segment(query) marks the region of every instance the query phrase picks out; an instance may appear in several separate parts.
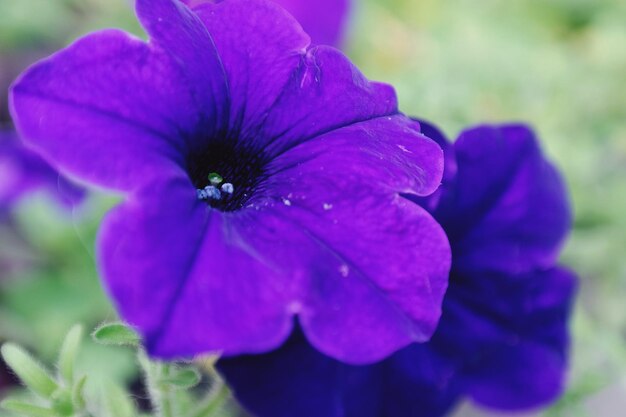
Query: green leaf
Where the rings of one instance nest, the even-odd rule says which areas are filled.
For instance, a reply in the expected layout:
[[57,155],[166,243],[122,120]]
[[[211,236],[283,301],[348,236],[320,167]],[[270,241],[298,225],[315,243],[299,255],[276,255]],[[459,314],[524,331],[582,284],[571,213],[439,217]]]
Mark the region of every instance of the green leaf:
[[12,412],[25,415],[29,417],[58,417],[56,413],[52,410],[19,401],[9,399],[2,402],[0,406],[5,409]]
[[224,382],[220,379],[216,379],[213,386],[207,396],[198,404],[197,408],[187,415],[187,417],[216,417],[220,411],[224,406],[230,395],[230,391]]
[[158,381],[159,384],[165,384],[180,389],[188,389],[198,385],[201,379],[200,373],[194,368],[187,367],[185,368],[178,368],[172,367],[167,375],[160,378]]
[[93,332],[92,336],[96,342],[106,345],[128,346],[137,347],[140,345],[141,340],[138,334],[129,327],[121,323],[107,323],[109,324],[104,324],[99,327]]
[[2,346],[1,350],[2,356],[8,365],[17,375],[22,382],[35,393],[45,398],[50,398],[59,387],[45,368],[41,365],[28,353],[24,349],[17,345],[12,343],[7,343]]
[[59,389],[53,394],[51,399],[52,403],[52,407],[54,411],[58,414],[62,416],[69,417],[74,414],[74,409],[72,401],[72,396],[71,392],[66,389]]
[[72,399],[73,405],[76,410],[83,410],[86,406],[86,402],[84,396],[84,390],[87,379],[87,376],[82,376],[74,386],[72,392]]
[[113,417],[134,417],[137,413],[133,402],[125,391],[117,385],[111,382],[104,385],[104,406],[107,411],[108,416]]
[[74,325],[68,333],[61,348],[59,356],[58,365],[59,373],[68,386],[73,385],[74,371],[74,366],[83,335],[83,328],[79,325]]

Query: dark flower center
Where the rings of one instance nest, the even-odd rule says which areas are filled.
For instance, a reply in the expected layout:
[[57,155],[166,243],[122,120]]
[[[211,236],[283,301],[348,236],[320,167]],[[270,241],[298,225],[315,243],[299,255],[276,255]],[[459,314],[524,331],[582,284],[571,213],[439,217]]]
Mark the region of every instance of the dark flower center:
[[192,182],[196,188],[198,199],[205,201],[213,208],[226,212],[235,211],[245,206],[246,202],[251,198],[264,177],[264,171],[267,161],[265,154],[261,151],[247,147],[235,140],[225,139],[211,142],[206,148],[192,153],[187,157],[187,170]]

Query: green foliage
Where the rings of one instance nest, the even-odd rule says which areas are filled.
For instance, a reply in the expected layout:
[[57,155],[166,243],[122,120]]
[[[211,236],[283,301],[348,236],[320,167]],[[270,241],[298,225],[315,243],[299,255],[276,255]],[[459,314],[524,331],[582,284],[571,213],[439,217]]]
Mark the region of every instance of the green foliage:
[[82,326],[76,324],[70,331],[66,337],[59,354],[58,365],[60,375],[66,384],[71,385],[73,384],[74,376],[74,366],[83,335],[83,331]]
[[127,392],[116,384],[108,381],[105,386],[103,395],[105,414],[108,417],[134,417],[138,414],[135,405],[130,398]]
[[4,409],[23,415],[31,417],[58,417],[55,411],[47,408],[42,407],[27,403],[25,403],[15,400],[5,400],[0,404]]
[[189,367],[178,368],[176,367],[171,367],[166,374],[161,377],[157,382],[159,384],[164,384],[177,389],[189,389],[198,385],[201,380],[201,376],[197,369]]
[[[61,347],[57,362],[58,374],[56,378],[42,365],[21,347],[12,343],[5,343],[1,349],[3,359],[32,393],[37,395],[31,398],[17,397],[5,399],[1,404],[2,408],[15,414],[30,417],[139,417],[139,412],[133,400],[133,395],[115,381],[107,380],[103,382],[98,398],[86,395],[87,376],[75,377],[77,361],[82,343],[83,326],[75,325],[68,333]],[[109,323],[99,326],[92,334],[92,339],[113,349],[119,346],[129,346],[135,350],[138,361],[144,373],[144,381],[148,391],[153,409],[153,414],[142,414],[142,417],[218,417],[229,394],[227,388],[211,370],[211,389],[205,394],[189,391],[202,381],[202,373],[192,365],[152,361],[145,353],[140,343],[140,338],[133,329],[121,323]]]
[[59,389],[59,385],[55,382],[46,369],[40,364],[27,352],[19,346],[12,343],[7,343],[2,346],[1,350],[2,356],[4,360],[26,386],[35,393],[44,398],[51,398],[54,393]]
[[97,328],[93,333],[92,336],[96,342],[106,345],[113,345],[139,347],[141,340],[139,336],[135,331],[121,323],[106,323]]
[[[74,365],[80,345],[82,330],[81,326],[74,326],[67,335],[60,352],[58,364],[59,372],[59,377],[55,379],[48,370],[21,347],[12,343],[5,343],[1,349],[2,357],[9,366],[26,386],[30,390],[40,398],[27,402],[20,399],[7,399],[1,404],[4,409],[26,416],[78,417],[83,416],[86,411],[85,404],[81,392],[84,385],[84,378],[74,385]],[[43,399],[43,404],[38,401]]]

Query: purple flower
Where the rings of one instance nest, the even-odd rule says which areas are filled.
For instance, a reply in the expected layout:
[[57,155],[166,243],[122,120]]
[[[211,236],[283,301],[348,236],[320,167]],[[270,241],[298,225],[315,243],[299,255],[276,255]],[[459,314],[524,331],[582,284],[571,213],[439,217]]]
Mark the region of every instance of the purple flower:
[[81,201],[84,196],[84,190],[70,182],[61,175],[37,154],[23,145],[12,130],[0,130],[0,216],[4,217],[13,209],[16,203],[26,196],[38,191],[44,191],[65,207],[70,208]]
[[[338,46],[343,39],[344,30],[347,22],[352,0],[272,0],[283,7],[296,18],[306,32],[315,44],[320,44]],[[204,3],[218,3],[225,0],[187,0],[186,4],[196,7]]]
[[465,395],[484,406],[505,410],[515,410],[539,406],[555,399],[562,390],[567,362],[568,339],[567,323],[575,287],[575,278],[571,272],[554,264],[571,220],[564,186],[555,168],[544,159],[532,132],[524,126],[479,127],[465,131],[452,147],[433,126],[423,125],[423,132],[441,143],[446,152],[446,171],[442,188],[430,198],[419,202],[430,209],[449,235],[453,253],[452,268],[441,321],[431,342],[415,344],[374,365],[352,366],[335,361],[312,348],[297,330],[282,348],[268,354],[225,359],[218,366],[242,403],[259,417],[423,417],[442,416]]
[[313,42],[319,44],[333,45],[335,46],[340,45],[343,39],[344,31],[351,4],[351,0],[319,0],[315,1],[307,0],[274,0],[287,10],[300,22],[304,29],[311,37]]
[[12,111],[17,124],[28,141],[69,172],[94,184],[124,192],[126,201],[107,216],[98,241],[100,270],[123,318],[141,330],[150,353],[168,358],[219,350],[226,355],[263,352],[278,347],[291,333],[296,316],[309,341],[324,354],[352,363],[372,363],[409,344],[430,339],[438,321],[449,269],[450,249],[443,230],[427,212],[406,198],[431,194],[439,185],[443,169],[442,148],[419,132],[419,124],[400,114],[392,87],[369,81],[334,47],[309,47],[309,38],[294,19],[273,3],[256,0],[231,0],[187,6],[175,0],[137,0],[137,15],[151,38],[148,43],[114,29],[87,36],[27,71],[12,88]]

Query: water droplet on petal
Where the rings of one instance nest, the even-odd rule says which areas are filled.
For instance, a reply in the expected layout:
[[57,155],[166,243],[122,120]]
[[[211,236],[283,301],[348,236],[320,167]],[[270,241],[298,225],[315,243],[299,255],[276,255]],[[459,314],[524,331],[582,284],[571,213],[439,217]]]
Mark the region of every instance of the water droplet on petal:
[[324,210],[331,210],[333,207],[333,205],[328,203],[324,203],[323,206]]
[[290,200],[288,199],[283,198],[283,202],[285,206],[291,206],[291,204],[292,204]]
[[344,277],[346,277],[349,275],[350,271],[350,269],[348,265],[346,264],[342,264],[339,268],[339,270],[340,274]]

